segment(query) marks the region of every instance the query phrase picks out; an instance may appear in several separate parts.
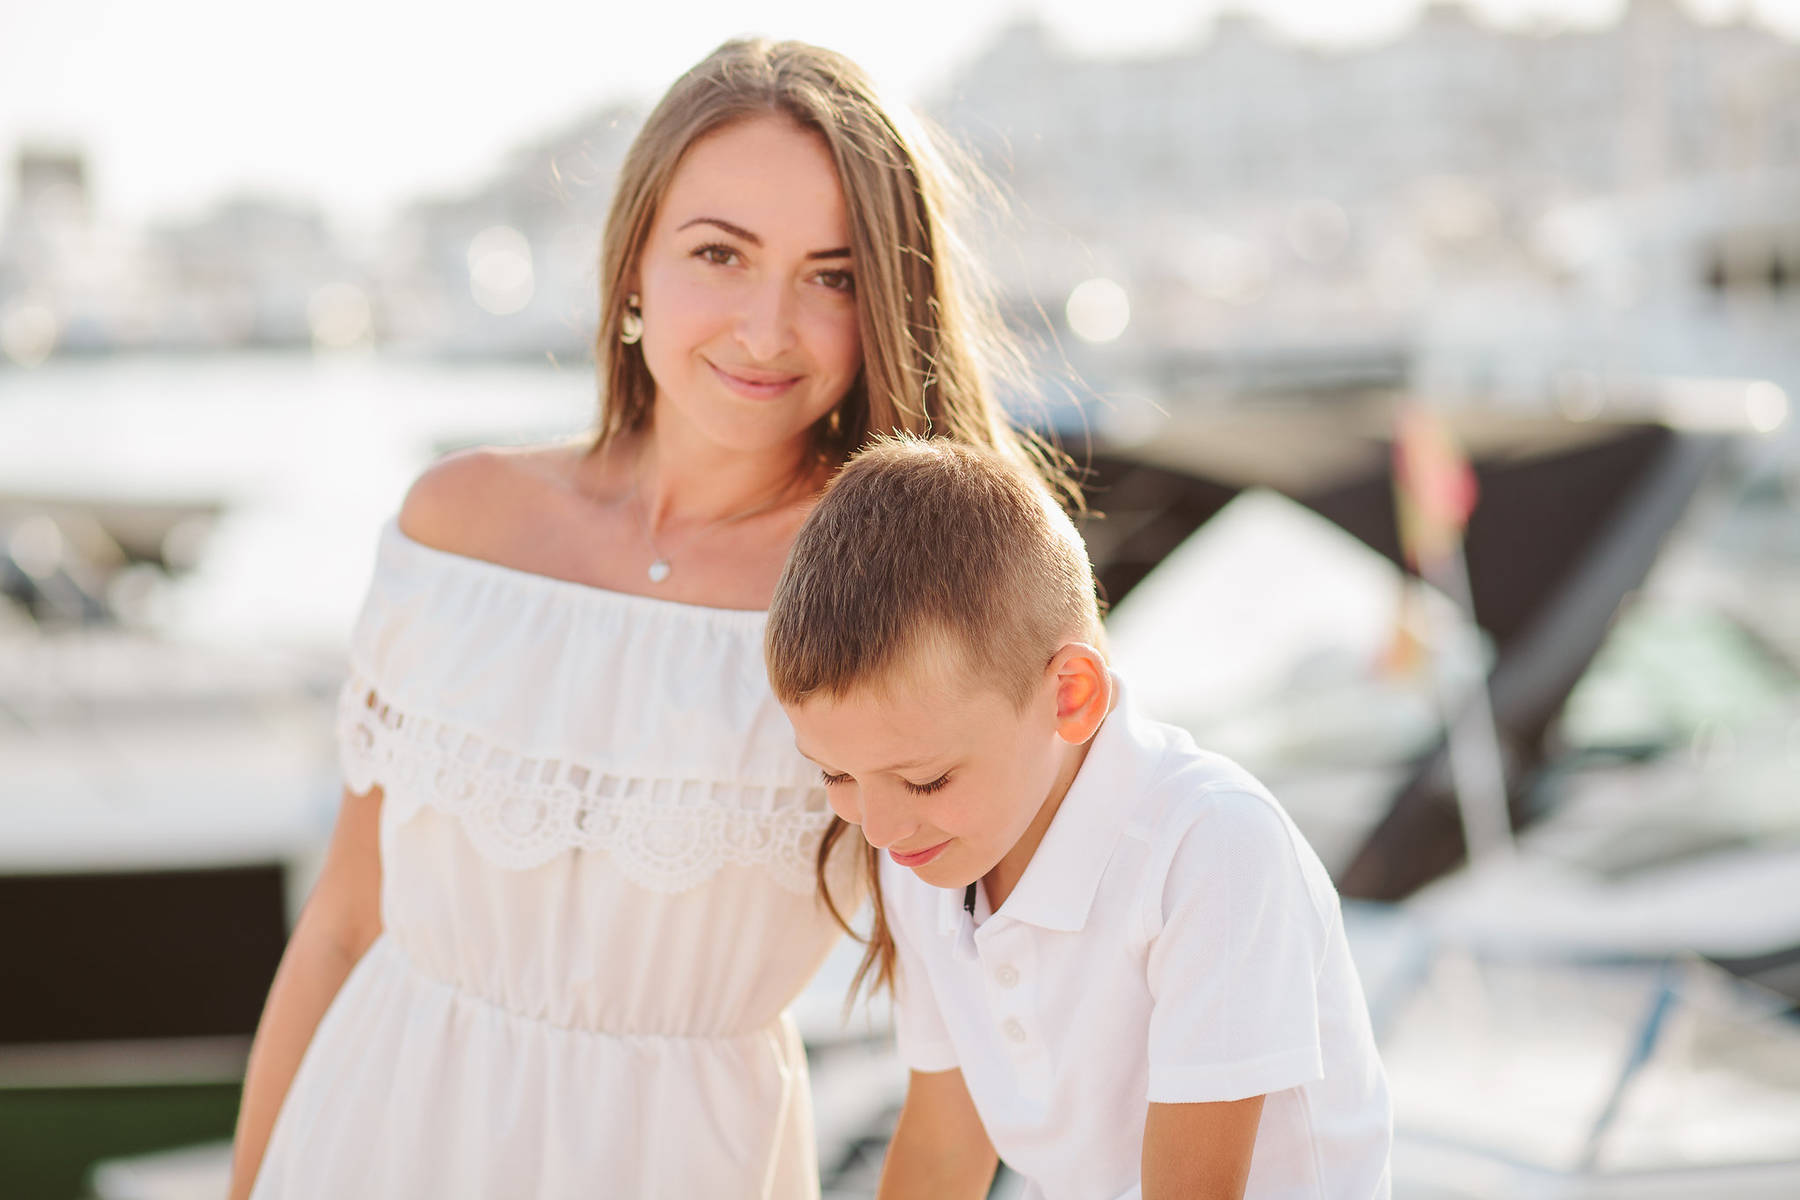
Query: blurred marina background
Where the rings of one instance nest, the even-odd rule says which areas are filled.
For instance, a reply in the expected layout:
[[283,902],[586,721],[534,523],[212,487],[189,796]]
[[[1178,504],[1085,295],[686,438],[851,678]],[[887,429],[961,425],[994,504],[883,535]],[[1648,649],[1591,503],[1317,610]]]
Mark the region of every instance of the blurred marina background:
[[[980,232],[1005,309],[1031,343],[1039,403],[1019,402],[1095,472],[1090,547],[1110,600],[1113,652],[1152,708],[1267,778],[1336,876],[1395,1094],[1397,1198],[1800,1196],[1800,166],[1800,3],[1654,0],[1038,5],[924,0],[879,26],[847,6],[770,1],[758,32],[804,37],[851,53],[973,152],[1007,195]],[[249,1033],[337,808],[332,706],[379,526],[423,464],[452,447],[577,434],[592,420],[596,244],[617,163],[659,88],[748,19],[738,7],[581,13],[524,0],[475,18],[402,3],[324,4],[274,19],[208,0],[0,9],[0,1192],[17,1197],[218,1197]],[[839,1016],[851,959],[841,955],[803,999],[827,1196],[869,1197],[904,1082],[877,1009]],[[1390,476],[1396,416],[1423,405],[1463,446],[1480,492],[1466,536],[1467,597],[1408,580]],[[1457,789],[1498,827],[1467,855]],[[1494,770],[1469,774],[1467,746],[1486,746]]]

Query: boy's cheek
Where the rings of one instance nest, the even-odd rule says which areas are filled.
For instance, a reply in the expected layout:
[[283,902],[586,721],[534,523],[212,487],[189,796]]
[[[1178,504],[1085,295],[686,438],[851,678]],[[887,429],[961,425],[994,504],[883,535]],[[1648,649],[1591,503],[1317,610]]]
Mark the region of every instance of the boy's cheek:
[[828,800],[833,812],[841,819],[854,826],[858,826],[860,833],[861,814],[852,797],[844,794],[846,790],[842,784],[829,790]]

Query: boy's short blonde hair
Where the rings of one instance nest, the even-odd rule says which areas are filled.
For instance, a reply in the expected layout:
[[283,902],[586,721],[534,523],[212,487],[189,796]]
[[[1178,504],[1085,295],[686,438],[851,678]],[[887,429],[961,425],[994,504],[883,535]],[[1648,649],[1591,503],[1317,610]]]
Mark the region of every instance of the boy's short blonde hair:
[[891,684],[903,671],[924,669],[999,690],[1022,709],[1052,656],[1068,640],[1097,642],[1100,633],[1093,575],[1081,537],[1043,483],[1024,465],[991,451],[942,438],[883,436],[852,458],[834,479],[798,534],[771,604],[764,647],[773,691],[783,703],[799,703],[819,693],[835,699],[860,686]]

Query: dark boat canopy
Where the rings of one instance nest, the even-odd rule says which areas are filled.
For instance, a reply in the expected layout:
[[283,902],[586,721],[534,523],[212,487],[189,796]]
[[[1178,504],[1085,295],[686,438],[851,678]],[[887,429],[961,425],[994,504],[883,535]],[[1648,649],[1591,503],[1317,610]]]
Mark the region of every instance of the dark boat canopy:
[[[1489,688],[1508,773],[1509,798],[1515,825],[1525,818],[1524,784],[1545,759],[1545,733],[1603,640],[1621,600],[1640,585],[1726,439],[1650,422],[1582,421],[1453,408],[1443,416],[1474,466],[1481,494],[1465,539],[1476,620],[1496,646]],[[1268,487],[1316,511],[1402,567],[1391,468],[1393,408],[1386,402],[1233,409],[1170,421],[1142,443],[1068,447],[1089,469],[1089,501],[1097,516],[1084,526],[1104,597],[1114,603],[1245,487]],[[1465,852],[1441,744],[1422,759],[1338,882],[1346,896],[1399,899],[1454,866]]]

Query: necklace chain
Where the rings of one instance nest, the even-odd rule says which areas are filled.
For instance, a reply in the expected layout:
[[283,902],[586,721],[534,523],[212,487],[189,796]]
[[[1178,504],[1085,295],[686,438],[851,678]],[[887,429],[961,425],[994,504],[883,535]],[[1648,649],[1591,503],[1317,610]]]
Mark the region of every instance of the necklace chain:
[[[632,506],[645,542],[651,552],[652,560],[646,574],[652,583],[663,583],[673,571],[669,555],[659,549],[649,526],[647,507],[643,502],[641,489],[643,456],[641,451],[634,466],[632,490],[628,499]],[[691,531],[677,544],[677,548],[692,543],[696,538],[714,528],[735,523],[774,509],[781,503],[788,489],[783,487],[771,498],[736,512],[715,518]]]

